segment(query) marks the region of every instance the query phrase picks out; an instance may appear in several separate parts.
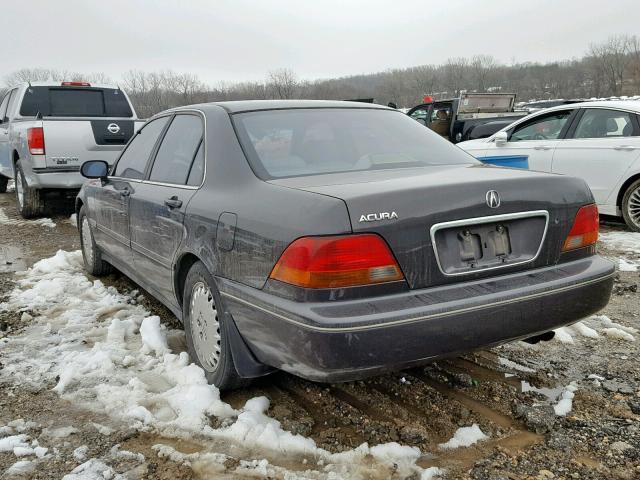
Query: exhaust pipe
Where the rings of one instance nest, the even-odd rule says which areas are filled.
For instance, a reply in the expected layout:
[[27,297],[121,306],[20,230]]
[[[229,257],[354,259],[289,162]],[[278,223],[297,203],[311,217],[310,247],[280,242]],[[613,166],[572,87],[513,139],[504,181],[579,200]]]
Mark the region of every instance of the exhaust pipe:
[[553,339],[555,335],[555,331],[549,331],[544,333],[524,339],[523,341],[528,343],[531,344],[536,344],[540,342],[541,341],[549,341]]

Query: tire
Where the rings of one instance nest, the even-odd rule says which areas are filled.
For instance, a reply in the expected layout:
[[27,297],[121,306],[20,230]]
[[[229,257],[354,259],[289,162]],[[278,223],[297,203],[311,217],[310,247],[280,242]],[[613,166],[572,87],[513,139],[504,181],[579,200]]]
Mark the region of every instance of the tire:
[[25,179],[23,170],[20,159],[18,160],[15,167],[15,187],[17,206],[18,211],[23,218],[27,219],[36,217],[42,214],[45,208],[45,204],[41,197],[39,190],[29,187]]
[[250,379],[241,378],[237,373],[224,323],[227,319],[223,313],[222,300],[216,288],[213,278],[202,262],[197,261],[188,272],[185,282],[183,300],[183,316],[187,347],[191,360],[203,369],[208,382],[214,385],[221,391],[243,387],[250,383]]
[[102,259],[102,254],[94,239],[84,205],[80,210],[78,224],[81,245],[81,249],[85,268],[88,273],[94,276],[102,276],[111,273],[113,269],[111,265]]
[[632,183],[626,190],[622,200],[622,212],[624,220],[628,227],[633,231],[640,232],[640,179]]
[[4,193],[7,191],[7,187],[9,178],[6,177],[2,175],[0,175],[0,193]]

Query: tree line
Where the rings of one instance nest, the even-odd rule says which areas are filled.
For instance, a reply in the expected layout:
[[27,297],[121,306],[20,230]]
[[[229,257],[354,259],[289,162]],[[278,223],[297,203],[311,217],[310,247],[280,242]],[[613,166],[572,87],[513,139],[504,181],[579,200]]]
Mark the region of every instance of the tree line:
[[280,69],[269,72],[263,81],[255,81],[207,85],[194,74],[165,70],[156,72],[126,71],[117,82],[102,73],[83,73],[40,68],[25,68],[6,75],[4,79],[5,87],[27,81],[50,80],[64,80],[119,84],[130,96],[139,115],[147,117],[168,108],[188,104],[217,101],[260,99],[351,99],[374,98],[377,104],[392,102],[402,107],[410,107],[420,102],[423,96],[430,95],[436,98],[456,97],[461,92],[503,92],[516,93],[519,100],[535,100],[557,98],[595,98],[640,94],[640,37],[633,35],[617,35],[599,43],[591,44],[582,58],[544,63],[502,63],[489,55],[478,55],[471,57],[453,57],[438,65],[430,64],[369,74],[356,75],[330,79],[302,80],[291,69]]

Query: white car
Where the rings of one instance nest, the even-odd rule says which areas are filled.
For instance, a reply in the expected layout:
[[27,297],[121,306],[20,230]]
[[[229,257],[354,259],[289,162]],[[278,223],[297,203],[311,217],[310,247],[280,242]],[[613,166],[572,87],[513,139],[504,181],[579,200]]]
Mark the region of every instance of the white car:
[[640,232],[640,101],[601,101],[579,103],[554,107],[529,115],[500,130],[490,137],[458,143],[457,145],[483,162],[500,166],[526,169],[570,175],[582,178],[587,182],[592,191],[601,213],[614,216],[622,216],[629,227]]

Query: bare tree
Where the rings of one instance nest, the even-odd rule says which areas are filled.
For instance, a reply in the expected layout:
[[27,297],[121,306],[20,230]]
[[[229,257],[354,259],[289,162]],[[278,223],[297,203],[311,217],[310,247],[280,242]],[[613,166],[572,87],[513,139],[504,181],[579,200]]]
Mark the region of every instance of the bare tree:
[[475,88],[480,92],[486,91],[489,86],[488,82],[490,78],[497,66],[497,63],[493,57],[489,55],[475,55],[470,62],[470,66],[475,82]]
[[285,99],[290,99],[294,97],[298,88],[298,81],[294,71],[287,69],[280,69],[272,71],[268,72],[267,80],[268,86],[274,98]]

